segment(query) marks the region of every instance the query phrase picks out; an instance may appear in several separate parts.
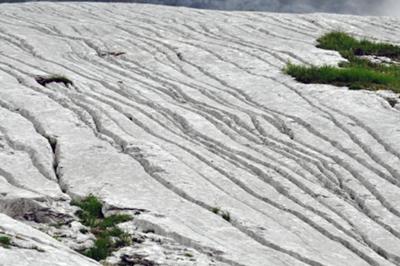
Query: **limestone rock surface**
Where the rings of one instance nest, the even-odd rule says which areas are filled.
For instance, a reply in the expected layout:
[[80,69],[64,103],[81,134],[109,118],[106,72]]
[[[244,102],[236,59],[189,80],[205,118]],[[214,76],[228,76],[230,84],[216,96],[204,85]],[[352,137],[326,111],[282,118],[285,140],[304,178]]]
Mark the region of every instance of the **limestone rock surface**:
[[[41,3],[0,4],[0,213],[0,235],[10,236],[13,242],[9,248],[0,247],[0,265],[99,265],[71,249],[89,239],[78,234],[80,228],[69,201],[93,194],[104,202],[104,213],[127,212],[135,216],[131,222],[120,226],[142,240],[115,253],[106,260],[113,265],[202,265],[278,266],[311,265],[325,266],[400,265],[400,111],[395,94],[356,91],[325,85],[307,85],[298,83],[281,71],[287,62],[309,64],[337,64],[343,60],[338,53],[315,48],[316,39],[325,32],[343,30],[357,36],[400,44],[400,20],[388,17],[363,17],[323,14],[300,15],[247,12],[229,12],[121,3]],[[70,230],[68,241],[56,241],[47,226],[66,223],[62,230]],[[71,81],[40,84],[35,79],[59,74]]]

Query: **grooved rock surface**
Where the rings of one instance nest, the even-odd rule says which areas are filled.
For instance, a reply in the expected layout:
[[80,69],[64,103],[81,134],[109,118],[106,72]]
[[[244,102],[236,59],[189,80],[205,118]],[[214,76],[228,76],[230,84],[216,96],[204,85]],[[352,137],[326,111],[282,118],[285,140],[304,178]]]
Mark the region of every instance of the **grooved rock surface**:
[[4,248],[0,247],[0,265],[4,266],[15,265],[40,265],[44,266],[73,265],[86,265],[94,266],[99,265],[95,262],[82,255],[80,255],[73,251],[67,248],[57,241],[49,236],[7,216],[0,213],[0,233],[4,233],[13,238],[12,248]]
[[[74,215],[67,209],[71,198],[80,198],[92,193],[104,201],[104,212],[125,211],[135,213],[130,229],[154,234],[143,245],[128,247],[126,255],[120,250],[109,261],[116,263],[120,257],[131,263],[139,256],[146,257],[157,265],[353,265],[400,265],[400,114],[396,94],[356,91],[324,85],[301,85],[280,71],[287,62],[310,64],[336,64],[342,60],[338,53],[315,48],[315,40],[323,33],[334,30],[344,30],[355,35],[400,44],[400,19],[389,18],[343,16],[326,14],[298,15],[264,13],[208,11],[134,4],[90,3],[29,3],[0,5],[0,213],[0,233],[12,237],[10,248],[0,247],[0,265],[93,265],[97,264],[34,228]],[[53,74],[64,75],[74,84],[54,83],[39,85],[34,78]]]

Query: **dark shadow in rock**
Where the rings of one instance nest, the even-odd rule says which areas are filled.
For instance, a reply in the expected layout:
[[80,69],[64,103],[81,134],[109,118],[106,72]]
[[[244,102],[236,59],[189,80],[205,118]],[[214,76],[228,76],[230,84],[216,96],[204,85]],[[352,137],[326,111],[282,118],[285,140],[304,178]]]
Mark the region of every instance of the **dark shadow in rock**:
[[41,85],[46,87],[47,84],[55,82],[56,83],[60,83],[64,84],[64,86],[68,87],[68,85],[73,85],[73,83],[71,80],[64,76],[60,75],[51,75],[47,76],[36,76],[35,78],[36,82],[40,84]]
[[156,264],[156,263],[145,258],[145,256],[139,254],[135,254],[132,256],[124,254],[124,255],[121,256],[121,260],[119,264],[117,265],[124,266],[138,265],[149,266],[155,266],[159,264]]
[[116,52],[100,52],[97,54],[101,57],[111,56],[118,57],[118,56],[126,54],[126,52],[123,52],[120,51]]

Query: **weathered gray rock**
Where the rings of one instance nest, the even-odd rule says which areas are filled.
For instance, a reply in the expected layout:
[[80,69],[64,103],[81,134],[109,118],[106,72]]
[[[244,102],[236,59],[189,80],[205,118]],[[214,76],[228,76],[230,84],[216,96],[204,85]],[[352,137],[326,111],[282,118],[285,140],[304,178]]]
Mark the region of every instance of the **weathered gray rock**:
[[34,265],[52,266],[65,265],[83,265],[81,266],[99,265],[98,263],[66,247],[59,242],[47,235],[7,216],[3,214],[0,214],[0,234],[8,236],[11,240],[10,247],[5,248],[0,245],[0,265],[5,266],[13,265],[17,266]]
[[[10,249],[0,248],[0,265],[97,265],[66,247],[80,248],[92,238],[78,234],[79,226],[69,204],[71,198],[80,198],[92,193],[105,202],[104,214],[123,211],[135,215],[128,230],[132,236],[149,234],[162,239],[160,243],[148,240],[117,251],[107,260],[115,264],[122,259],[130,264],[142,258],[163,265],[397,265],[400,261],[400,121],[398,105],[391,105],[386,96],[372,92],[356,91],[324,85],[301,85],[280,71],[287,62],[314,64],[337,64],[343,60],[338,53],[315,48],[315,41],[322,33],[334,30],[344,30],[355,35],[400,44],[399,18],[360,17],[323,14],[305,15],[208,11],[147,5],[114,3],[27,3],[23,4],[2,4],[0,10],[0,200],[0,232],[13,236],[22,235]],[[37,75],[61,74],[70,79],[72,84],[50,83],[43,86],[34,81]],[[59,242],[33,228],[39,228],[53,236],[58,233],[47,226],[58,219],[65,222],[66,238]],[[194,256],[185,255],[185,248]]]

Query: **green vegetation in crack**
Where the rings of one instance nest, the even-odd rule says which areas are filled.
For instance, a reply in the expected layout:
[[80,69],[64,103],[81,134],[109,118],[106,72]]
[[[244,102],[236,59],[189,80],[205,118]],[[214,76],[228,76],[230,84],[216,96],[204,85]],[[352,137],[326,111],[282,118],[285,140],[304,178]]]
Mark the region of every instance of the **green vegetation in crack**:
[[216,214],[219,214],[220,210],[220,208],[218,207],[213,207],[211,211]]
[[[351,89],[361,89],[378,90],[382,89],[391,90],[398,93],[400,92],[400,47],[391,44],[374,42],[365,39],[359,40],[343,32],[331,32],[319,38],[317,47],[323,49],[338,51],[347,61],[340,64],[339,67],[329,66],[309,66],[295,65],[290,63],[285,67],[284,71],[288,74],[294,77],[297,81],[309,84],[330,84],[340,86],[347,86]],[[376,56],[389,58],[393,62],[383,63],[379,63],[373,62],[362,56]]]
[[104,217],[102,210],[103,206],[101,202],[93,195],[90,195],[79,201],[74,201],[70,204],[80,207],[76,214],[80,219],[81,223],[90,228],[91,233],[93,233],[96,238],[94,246],[87,250],[83,251],[83,254],[98,261],[105,259],[114,251],[118,249],[131,244],[132,242],[130,235],[124,232],[116,226],[120,223],[132,220],[131,215],[119,214]]
[[7,236],[4,235],[0,235],[0,246],[4,248],[9,248],[11,244],[11,238]]
[[222,218],[229,222],[231,221],[231,217],[229,212],[227,211],[220,210],[222,209],[218,207],[213,207],[212,206],[211,211],[214,213],[218,215],[221,215]]

